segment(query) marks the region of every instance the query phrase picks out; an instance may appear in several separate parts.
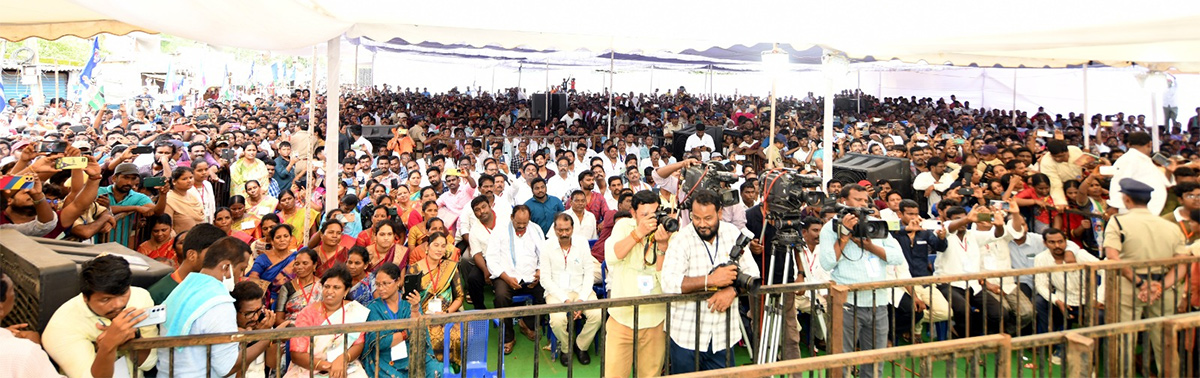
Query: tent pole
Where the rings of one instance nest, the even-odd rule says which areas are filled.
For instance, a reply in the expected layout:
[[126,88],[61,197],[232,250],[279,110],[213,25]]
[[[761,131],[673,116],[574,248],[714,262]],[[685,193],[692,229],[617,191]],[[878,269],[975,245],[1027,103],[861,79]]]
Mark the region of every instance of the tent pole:
[[1160,133],[1158,119],[1158,93],[1152,90],[1150,94],[1151,112],[1151,124],[1149,128],[1152,135],[1153,147],[1152,151],[1156,152],[1159,151],[1160,145]]
[[715,84],[714,80],[713,71],[713,66],[710,62],[708,80],[709,84],[709,104],[710,112],[712,109],[712,103],[715,102],[714,89]]
[[[833,141],[834,137],[833,128],[834,106],[834,84],[833,79],[830,75],[826,74],[825,81],[825,91],[824,96],[822,146],[823,151],[822,178],[823,186],[827,184],[832,179],[833,171],[833,162],[835,155],[833,148]],[[826,62],[825,64],[831,64]]]
[[1091,120],[1089,113],[1088,84],[1088,66],[1090,66],[1090,61],[1084,63],[1082,68],[1083,84],[1083,112],[1082,116],[1083,120],[1083,125],[1084,143],[1085,151],[1091,151],[1091,143],[1090,139],[1092,131]]
[[1018,73],[1017,69],[1013,69],[1012,99],[1012,112],[1011,117],[1013,126],[1016,127],[1016,118],[1017,96],[1017,79]]
[[544,120],[549,121],[551,108],[549,106],[551,93],[549,81],[549,70],[548,59],[545,63],[545,92],[544,103],[545,105],[543,114]]
[[521,90],[521,82],[523,71],[523,62],[519,62],[518,75],[518,81],[517,85],[518,97],[519,97]]
[[[340,134],[340,79],[339,75],[340,67],[340,36],[332,39],[327,43],[327,54],[328,58],[327,69],[327,89],[326,102],[327,106],[326,121],[327,125],[325,138],[327,148],[332,148],[336,151]],[[337,208],[340,198],[337,198],[338,163],[341,157],[325,159],[326,167],[325,187],[327,192],[325,196],[325,211]],[[336,152],[331,153],[327,152],[327,156],[336,156]]]
[[856,104],[857,110],[856,112],[861,114],[861,70],[856,70],[857,83],[856,86]]
[[355,44],[354,67],[351,86],[356,91],[359,87],[359,56],[361,40],[360,38],[360,44]]
[[309,232],[311,228],[307,215],[311,206],[311,193],[314,186],[312,175],[313,169],[312,165],[315,146],[316,135],[315,135],[317,91],[315,85],[317,78],[318,62],[317,48],[314,44],[312,58],[311,62],[312,74],[309,86],[310,92],[310,97],[308,103],[309,135],[310,141],[307,145],[307,151],[302,152],[304,157],[308,158],[305,163],[306,173],[305,182],[310,194],[300,193],[305,196],[304,209],[303,238],[305,241],[309,240]]
[[496,66],[493,66],[493,68],[491,84],[490,92],[495,92],[495,82]]
[[772,74],[772,86],[770,94],[770,114],[771,112],[770,121],[770,132],[767,137],[768,139],[768,146],[773,146],[776,133],[776,98],[777,74]]
[[613,103],[614,95],[613,80],[615,69],[615,52],[610,44],[610,63],[609,78],[610,80],[608,90],[609,99],[608,114],[608,124],[606,138],[611,139],[611,135],[613,118]]
[[650,67],[650,84],[649,93],[654,93],[654,76],[655,68],[652,64]]

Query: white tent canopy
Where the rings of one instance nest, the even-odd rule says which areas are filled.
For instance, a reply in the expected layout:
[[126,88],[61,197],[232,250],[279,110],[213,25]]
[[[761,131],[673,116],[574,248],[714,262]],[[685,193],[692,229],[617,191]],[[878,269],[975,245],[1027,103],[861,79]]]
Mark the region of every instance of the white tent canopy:
[[927,61],[936,64],[948,62],[956,65],[1054,67],[1093,61],[1119,66],[1133,62],[1156,69],[1174,68],[1192,73],[1200,68],[1200,2],[1165,1],[1131,2],[1054,2],[1025,0],[968,4],[945,0],[913,2],[800,2],[766,1],[732,3],[707,0],[683,2],[616,1],[568,6],[560,1],[536,0],[515,4],[477,0],[450,2],[401,2],[382,0],[260,0],[256,1],[218,0],[42,0],[38,1],[0,0],[5,12],[0,15],[0,36],[12,40],[33,36],[53,39],[63,35],[88,36],[104,32],[123,34],[133,30],[153,30],[217,45],[276,51],[306,48],[342,36],[387,40],[398,37],[414,42],[460,43],[475,46],[523,47],[560,50],[675,51],[766,42],[790,43],[795,46],[819,45],[857,57],[872,56],[879,60]]

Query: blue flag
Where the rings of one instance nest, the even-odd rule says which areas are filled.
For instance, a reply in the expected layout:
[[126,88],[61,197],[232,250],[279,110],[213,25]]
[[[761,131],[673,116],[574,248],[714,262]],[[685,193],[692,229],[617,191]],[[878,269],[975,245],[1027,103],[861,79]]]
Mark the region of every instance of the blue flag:
[[0,83],[0,112],[1,112],[5,109],[7,105],[7,101],[6,96],[4,92],[4,86],[1,80]]
[[79,77],[80,83],[84,89],[90,88],[94,82],[93,77],[93,70],[99,62],[100,60],[99,42],[98,37],[93,39],[93,47],[91,57],[87,62]]

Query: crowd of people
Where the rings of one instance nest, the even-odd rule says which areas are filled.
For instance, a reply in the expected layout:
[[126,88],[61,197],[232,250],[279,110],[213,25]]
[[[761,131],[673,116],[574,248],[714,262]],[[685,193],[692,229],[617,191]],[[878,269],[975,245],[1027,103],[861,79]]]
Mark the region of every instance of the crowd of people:
[[[768,135],[771,114],[765,98],[692,96],[682,89],[660,95],[619,94],[610,112],[608,94],[572,93],[565,115],[536,119],[522,91],[447,93],[385,86],[351,90],[342,99],[337,143],[326,143],[324,95],[262,88],[224,98],[205,96],[168,106],[147,95],[95,110],[57,98],[44,106],[13,98],[0,114],[0,168],[5,176],[30,177],[0,192],[0,226],[32,236],[92,243],[117,242],[175,269],[149,288],[134,287],[127,259],[109,255],[89,261],[80,270],[81,293],[57,309],[41,333],[19,325],[0,332],[0,340],[23,364],[2,364],[40,377],[57,372],[69,377],[274,375],[407,376],[410,363],[423,364],[428,377],[462,365],[459,326],[428,328],[426,361],[408,361],[406,330],[342,334],[237,344],[191,347],[130,353],[120,347],[132,339],[367,322],[517,305],[516,297],[543,304],[673,293],[713,292],[702,310],[693,302],[550,314],[547,320],[562,364],[590,364],[593,353],[605,353],[605,377],[652,376],[726,367],[746,328],[757,329],[762,303],[735,283],[741,275],[773,282],[853,283],[986,272],[1104,260],[1146,260],[1186,253],[1183,246],[1200,238],[1200,111],[1185,124],[1163,129],[1157,152],[1143,116],[1062,114],[972,108],[969,102],[950,99],[861,97],[861,107],[837,110],[831,151],[821,142],[821,98],[783,98],[777,103],[776,135]],[[784,295],[783,360],[823,351],[828,332],[844,332],[844,351],[870,349],[922,339],[914,324],[951,320],[954,337],[1054,330],[1077,324],[1086,301],[1077,276],[1029,275],[851,295],[843,309],[828,308],[827,292]],[[827,199],[797,209],[802,240],[789,267],[774,246],[780,225],[763,204],[773,187],[759,178],[771,170],[811,176],[849,153],[906,159],[914,179],[823,183]],[[1185,312],[1200,307],[1200,280],[1183,281],[1185,269],[1162,269],[1146,274],[1123,272],[1120,287],[1138,296],[1120,304],[1121,319]],[[737,180],[718,188],[685,187],[685,171],[709,161],[724,161]],[[537,317],[503,320],[502,353],[512,353],[518,334],[535,341]],[[890,221],[889,233],[880,238],[852,237],[850,230],[868,218]],[[0,319],[12,309],[14,294],[10,277],[0,272]],[[134,327],[154,305],[165,305],[165,321],[159,326]],[[823,326],[831,311],[845,311],[844,325]],[[753,238],[737,260],[732,250],[742,236]],[[387,128],[383,138],[364,138],[364,130]],[[875,376],[878,367],[860,366],[857,376]],[[732,205],[720,193],[731,188],[738,193]],[[665,227],[663,213],[679,221],[679,228]],[[336,176],[337,188],[325,187],[326,175]],[[603,336],[604,351],[593,350],[594,339]],[[337,207],[325,208],[325,196],[335,196]]]

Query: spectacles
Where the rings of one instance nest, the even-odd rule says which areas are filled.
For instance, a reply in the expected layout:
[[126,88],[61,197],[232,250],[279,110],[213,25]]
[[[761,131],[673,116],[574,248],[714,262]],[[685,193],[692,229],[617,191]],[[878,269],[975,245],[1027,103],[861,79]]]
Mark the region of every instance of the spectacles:
[[1193,200],[1200,199],[1200,194],[1187,194],[1183,196],[1185,200],[1186,199]]
[[398,282],[396,281],[388,281],[376,279],[376,281],[375,282],[377,286],[390,286]]
[[245,311],[241,313],[242,316],[248,318],[253,317],[260,313],[265,309],[261,306],[257,309],[249,311]]

